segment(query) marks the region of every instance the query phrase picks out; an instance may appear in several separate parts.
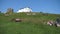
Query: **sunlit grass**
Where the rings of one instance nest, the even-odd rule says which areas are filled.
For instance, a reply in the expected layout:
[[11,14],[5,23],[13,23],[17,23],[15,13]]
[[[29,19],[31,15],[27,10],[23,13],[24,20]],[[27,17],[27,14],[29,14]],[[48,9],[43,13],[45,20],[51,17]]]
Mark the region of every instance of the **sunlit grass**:
[[[50,15],[48,16],[40,14],[39,16],[39,14],[32,16],[34,15],[23,15],[22,13],[20,17],[20,14],[14,14],[16,15],[4,16],[5,15],[0,16],[0,34],[60,34],[60,27],[50,26],[46,24],[43,24],[43,20],[45,22],[49,20],[56,20],[54,19],[58,16],[54,15],[52,16]],[[21,22],[14,22],[10,20],[13,18],[22,18],[24,20]],[[40,15],[41,15],[41,16],[40,17]]]

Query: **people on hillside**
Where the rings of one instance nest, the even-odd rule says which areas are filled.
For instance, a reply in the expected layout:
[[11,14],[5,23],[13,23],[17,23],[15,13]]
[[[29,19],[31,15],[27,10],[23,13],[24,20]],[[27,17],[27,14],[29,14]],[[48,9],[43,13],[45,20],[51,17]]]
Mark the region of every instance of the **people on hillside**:
[[19,18],[13,18],[12,21],[19,22],[21,22],[23,20]]
[[48,21],[47,24],[51,26],[53,25],[53,21]]
[[60,19],[59,17],[56,19],[56,23],[60,24]]
[[57,27],[60,27],[60,19],[59,16],[56,20],[55,24],[53,24]]

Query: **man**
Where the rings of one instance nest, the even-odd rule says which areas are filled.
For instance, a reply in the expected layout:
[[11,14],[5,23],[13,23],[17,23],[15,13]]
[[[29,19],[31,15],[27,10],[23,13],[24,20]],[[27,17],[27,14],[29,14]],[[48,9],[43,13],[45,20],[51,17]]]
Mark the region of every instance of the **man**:
[[59,25],[60,23],[60,19],[58,18],[57,17],[56,21]]
[[58,25],[60,28],[60,20],[59,16],[56,20],[55,24],[53,24],[57,27]]
[[53,25],[53,21],[48,21],[47,24],[51,26]]

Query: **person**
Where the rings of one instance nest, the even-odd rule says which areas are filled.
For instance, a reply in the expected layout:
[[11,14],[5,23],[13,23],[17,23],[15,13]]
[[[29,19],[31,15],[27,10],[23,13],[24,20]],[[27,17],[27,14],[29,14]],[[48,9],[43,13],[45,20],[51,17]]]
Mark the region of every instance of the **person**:
[[47,24],[51,26],[53,26],[53,21],[48,21]]
[[57,23],[54,23],[55,27],[57,27]]
[[56,22],[54,24],[56,27],[60,25],[60,18],[58,17],[57,16]]
[[60,21],[59,16],[56,20],[57,23],[60,24]]

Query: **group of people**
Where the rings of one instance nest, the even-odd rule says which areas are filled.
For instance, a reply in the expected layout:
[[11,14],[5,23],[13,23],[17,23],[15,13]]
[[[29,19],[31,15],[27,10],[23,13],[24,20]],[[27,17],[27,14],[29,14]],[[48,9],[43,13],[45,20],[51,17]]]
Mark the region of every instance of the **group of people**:
[[12,21],[18,22],[22,22],[22,19],[18,18],[13,18]]
[[60,18],[57,18],[56,21],[48,21],[47,24],[51,26],[53,26],[53,25],[57,27],[60,27]]

